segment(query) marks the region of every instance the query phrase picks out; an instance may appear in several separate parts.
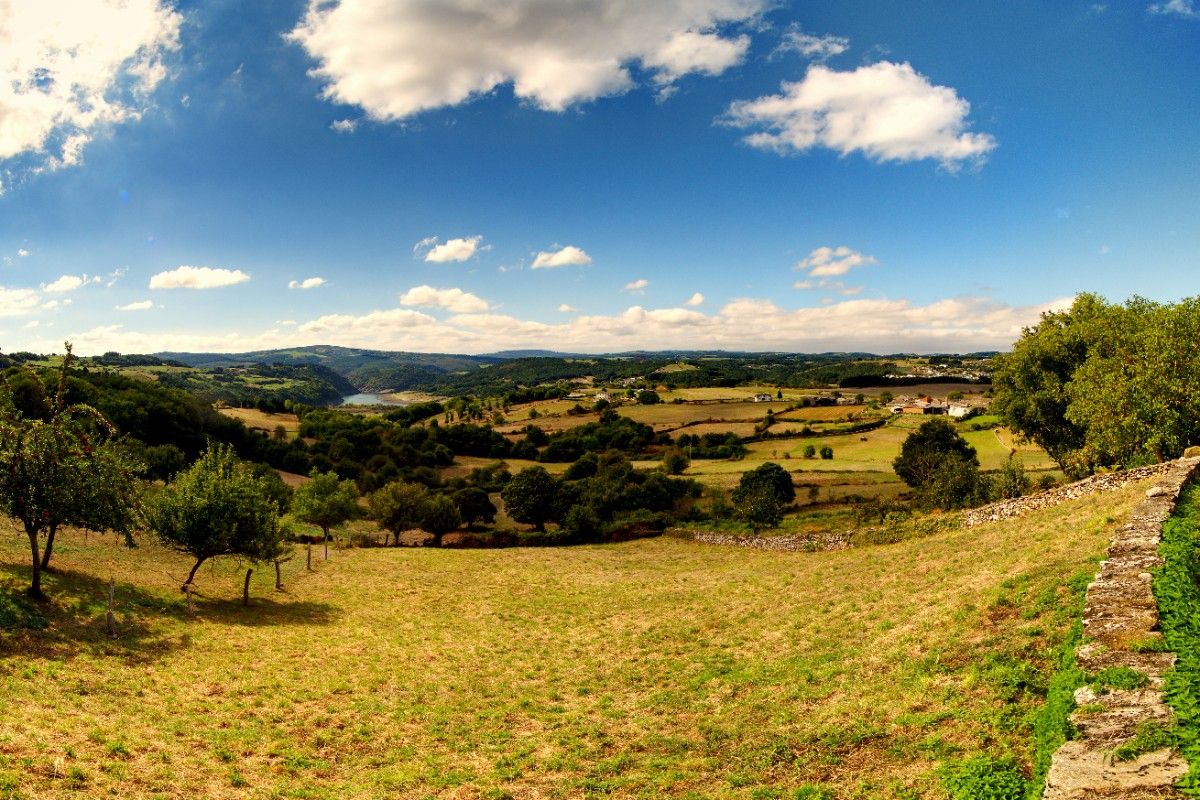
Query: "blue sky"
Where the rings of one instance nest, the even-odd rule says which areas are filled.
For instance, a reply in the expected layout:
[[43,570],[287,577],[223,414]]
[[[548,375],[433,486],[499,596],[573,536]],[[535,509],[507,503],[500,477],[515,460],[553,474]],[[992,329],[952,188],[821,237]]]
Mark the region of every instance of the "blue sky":
[[164,0],[73,0],[54,5],[18,0],[0,33],[21,44],[0,53],[0,349],[50,351],[69,338],[80,351],[237,350],[320,343],[427,351],[479,352],[528,347],[585,351],[674,348],[963,351],[1006,347],[1038,314],[1084,291],[1167,300],[1193,295],[1200,238],[1200,4],[1186,0],[1099,3],[817,2],[788,4],[756,0],[511,0],[507,5],[461,0],[169,4]]

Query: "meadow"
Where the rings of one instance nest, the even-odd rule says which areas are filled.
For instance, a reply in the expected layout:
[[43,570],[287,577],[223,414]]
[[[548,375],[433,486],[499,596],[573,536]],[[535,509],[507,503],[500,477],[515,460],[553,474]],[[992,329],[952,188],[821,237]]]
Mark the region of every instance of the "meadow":
[[[1020,520],[961,529],[951,514],[928,536],[899,527],[899,543],[817,553],[772,553],[662,538],[610,545],[499,550],[341,549],[306,573],[302,556],[283,565],[284,592],[274,591],[270,567],[255,569],[250,608],[239,604],[244,565],[223,559],[201,570],[194,620],[177,590],[187,563],[148,540],[129,551],[108,537],[61,532],[47,606],[31,606],[19,598],[28,573],[23,537],[7,532],[0,540],[0,793],[7,798],[123,797],[132,798],[569,798],[598,796],[716,798],[943,798],[938,768],[982,753],[1031,765],[1029,715],[1037,706],[1081,593],[1110,535],[1145,487],[1138,485],[1038,512]],[[104,599],[108,577],[116,579],[118,639],[104,635]]]

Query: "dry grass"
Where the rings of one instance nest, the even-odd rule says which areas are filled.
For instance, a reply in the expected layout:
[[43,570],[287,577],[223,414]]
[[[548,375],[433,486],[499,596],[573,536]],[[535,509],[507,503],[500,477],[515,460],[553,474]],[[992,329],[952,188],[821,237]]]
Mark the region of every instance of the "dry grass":
[[[661,539],[606,546],[495,551],[341,550],[306,574],[302,558],[285,564],[286,593],[270,591],[269,570],[255,575],[253,607],[237,604],[241,572],[231,561],[201,571],[198,619],[188,619],[177,589],[186,562],[150,543],[128,552],[109,539],[66,535],[49,586],[48,628],[0,632],[0,788],[8,797],[243,798],[370,798],[783,797],[802,786],[821,786],[837,798],[942,798],[933,771],[944,760],[986,751],[1028,759],[1027,713],[1039,698],[1012,684],[1012,674],[1042,674],[1070,619],[1062,611],[1069,577],[1091,571],[1111,532],[1144,487],[1135,486],[1012,521],[850,551],[807,554],[770,553]],[[27,576],[21,539],[15,533],[0,538],[0,595],[9,605]],[[120,639],[104,638],[102,597],[107,576],[116,577]]]
[[288,439],[295,439],[299,434],[300,422],[296,414],[286,413],[270,413],[251,408],[219,408],[220,413],[233,418],[241,420],[247,427],[264,431],[273,434],[278,426],[282,426],[286,430]]

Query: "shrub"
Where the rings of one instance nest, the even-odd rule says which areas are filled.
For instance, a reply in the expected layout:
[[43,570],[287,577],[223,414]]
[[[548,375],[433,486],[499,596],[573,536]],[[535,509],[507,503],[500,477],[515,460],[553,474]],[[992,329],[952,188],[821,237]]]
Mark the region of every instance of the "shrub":
[[820,455],[821,459],[825,460],[829,460],[833,459],[833,448],[827,445],[820,448]]
[[813,459],[816,455],[816,449],[814,445],[810,444],[806,444],[803,449],[803,457],[807,459]]

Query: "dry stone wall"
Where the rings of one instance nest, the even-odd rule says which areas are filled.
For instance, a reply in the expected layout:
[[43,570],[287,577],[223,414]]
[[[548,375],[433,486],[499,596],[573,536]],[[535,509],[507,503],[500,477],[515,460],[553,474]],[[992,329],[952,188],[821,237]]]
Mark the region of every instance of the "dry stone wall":
[[1043,800],[1082,800],[1086,798],[1134,799],[1183,797],[1172,785],[1189,769],[1185,760],[1173,749],[1161,749],[1127,761],[1114,761],[1112,750],[1135,737],[1138,726],[1149,721],[1169,725],[1173,714],[1161,695],[1164,676],[1174,666],[1175,654],[1158,652],[1136,652],[1134,646],[1157,636],[1158,610],[1151,586],[1150,570],[1162,564],[1158,551],[1164,522],[1172,515],[1182,489],[1196,473],[1200,457],[1155,466],[1158,479],[1132,513],[1130,521],[1117,529],[1100,572],[1087,590],[1083,623],[1085,642],[1076,653],[1079,666],[1093,675],[1111,666],[1132,669],[1147,677],[1144,687],[1134,690],[1103,689],[1098,693],[1087,687],[1076,690],[1077,709],[1070,718],[1080,734],[1054,753]]
[[1049,507],[1087,495],[1118,490],[1130,484],[1148,478],[1168,475],[1179,461],[1159,464],[1116,472],[1095,475],[1079,481],[1023,497],[997,502],[964,512],[964,524],[969,527],[1019,516],[1029,512]]

